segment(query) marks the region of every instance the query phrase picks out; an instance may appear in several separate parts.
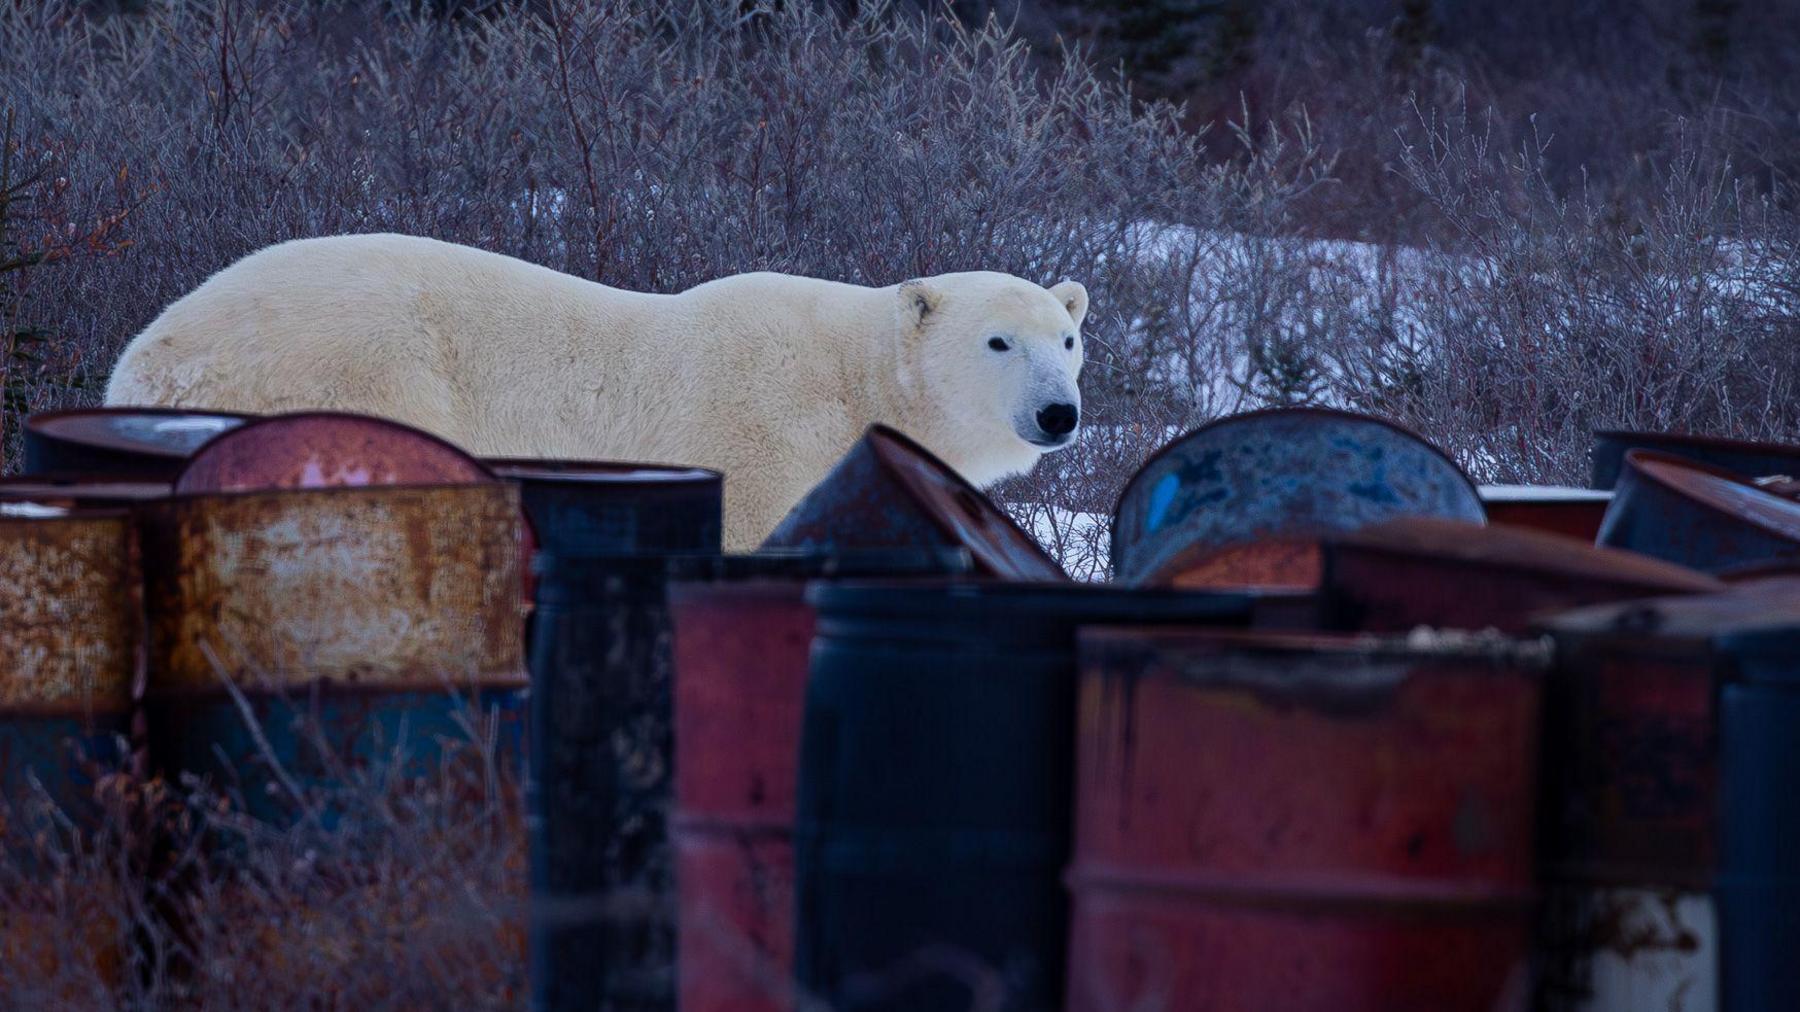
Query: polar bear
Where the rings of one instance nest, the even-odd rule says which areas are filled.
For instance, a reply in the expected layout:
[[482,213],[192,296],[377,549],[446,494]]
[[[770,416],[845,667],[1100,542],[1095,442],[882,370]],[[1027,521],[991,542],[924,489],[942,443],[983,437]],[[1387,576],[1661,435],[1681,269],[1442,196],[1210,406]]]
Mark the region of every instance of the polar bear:
[[715,468],[726,475],[726,544],[731,550],[753,549],[872,423],[886,423],[914,437],[979,486],[1025,471],[1044,453],[1070,444],[1078,433],[1086,290],[1073,280],[1049,288],[993,271],[944,274],[877,289],[768,272],[728,276],[673,295],[619,290],[494,253],[413,236],[374,234],[296,240],[268,247],[227,267],[169,307],[126,346],[104,398],[112,406],[167,406],[269,413],[311,408],[382,415],[434,432],[481,456],[528,456],[674,462]]

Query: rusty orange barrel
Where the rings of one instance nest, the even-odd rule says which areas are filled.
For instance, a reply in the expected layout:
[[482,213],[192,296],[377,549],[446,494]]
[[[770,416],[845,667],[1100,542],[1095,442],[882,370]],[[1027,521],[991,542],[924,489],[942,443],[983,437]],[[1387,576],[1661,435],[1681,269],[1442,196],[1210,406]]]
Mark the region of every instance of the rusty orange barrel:
[[674,828],[680,908],[678,1006],[686,1012],[777,1012],[791,1007],[794,804],[804,697],[816,614],[804,597],[810,581],[863,577],[943,576],[969,572],[972,562],[964,550],[877,550],[775,552],[680,562],[669,595],[674,630],[676,810]]
[[1542,646],[1534,643],[1458,638],[1403,640],[1114,628],[1082,632],[1074,858],[1067,878],[1074,898],[1067,1008],[1080,1012],[1219,1010],[1487,1012],[1522,1008],[1529,989],[1528,944],[1533,883],[1532,837]]
[[1661,595],[1715,592],[1725,587],[1717,578],[1670,563],[1537,530],[1415,517],[1395,520],[1326,539],[1324,546],[1324,597],[1335,628],[1374,632],[1405,632],[1419,625],[1470,630],[1492,628],[1515,633],[1526,631],[1533,618],[1580,606]]
[[520,761],[525,716],[518,493],[511,485],[489,484],[271,490],[178,496],[141,506],[149,625],[147,709],[152,760],[160,770],[208,775],[218,785],[240,784],[250,814],[279,822],[310,806],[310,793],[340,786],[343,771],[378,767],[398,748],[413,772],[430,772],[446,741],[471,741],[473,728],[497,741],[502,761]]
[[77,860],[73,878],[33,844],[37,837],[62,840],[71,826],[79,836],[95,829],[101,814],[95,777],[121,762],[139,656],[140,622],[138,573],[130,521],[123,512],[72,513],[55,507],[16,502],[0,504],[0,857],[24,878],[8,876],[9,895],[0,901],[0,976],[26,974],[67,987],[117,985],[124,942],[126,905],[93,866]]
[[1482,524],[1486,518],[1475,486],[1450,458],[1411,432],[1380,418],[1327,409],[1293,408],[1251,412],[1216,420],[1179,438],[1152,456],[1124,487],[1115,510],[1110,551],[1117,580],[1126,584],[1189,587],[1316,587],[1320,576],[1319,538],[1400,516],[1433,516]]
[[79,474],[106,475],[120,481],[172,481],[192,453],[212,437],[237,426],[252,416],[239,413],[147,407],[80,409],[36,413],[26,420],[23,433],[25,468],[28,474]]
[[1558,486],[1514,485],[1485,485],[1477,487],[1491,524],[1527,528],[1568,536],[1591,543],[1595,540],[1612,496],[1609,490],[1587,489]]

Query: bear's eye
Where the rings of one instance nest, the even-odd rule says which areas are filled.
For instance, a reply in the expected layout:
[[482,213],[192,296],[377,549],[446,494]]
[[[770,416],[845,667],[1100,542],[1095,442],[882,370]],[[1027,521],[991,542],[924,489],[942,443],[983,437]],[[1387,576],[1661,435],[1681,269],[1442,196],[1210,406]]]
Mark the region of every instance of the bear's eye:
[[1010,346],[1007,341],[999,337],[992,337],[987,343],[989,348],[995,351],[1002,352],[1009,350]]
[[1064,343],[1065,349],[1073,350],[1075,341],[1073,336],[1066,336]]

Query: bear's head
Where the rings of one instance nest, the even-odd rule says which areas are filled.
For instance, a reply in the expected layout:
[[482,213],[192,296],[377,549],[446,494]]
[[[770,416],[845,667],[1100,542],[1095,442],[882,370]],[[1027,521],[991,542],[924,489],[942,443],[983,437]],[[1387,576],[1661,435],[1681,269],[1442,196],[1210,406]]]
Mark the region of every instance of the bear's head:
[[901,348],[899,382],[910,408],[902,426],[974,483],[984,485],[1029,469],[1042,454],[1071,444],[1077,436],[1082,406],[1078,381],[1083,362],[1082,322],[1089,302],[1083,285],[1066,280],[1048,289],[1008,274],[972,271],[913,280],[898,287]]

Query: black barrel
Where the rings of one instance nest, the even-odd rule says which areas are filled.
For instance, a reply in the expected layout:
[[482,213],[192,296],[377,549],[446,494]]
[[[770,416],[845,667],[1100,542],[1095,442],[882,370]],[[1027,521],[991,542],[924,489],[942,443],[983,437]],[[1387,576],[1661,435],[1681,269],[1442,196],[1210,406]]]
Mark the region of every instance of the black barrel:
[[1653,451],[1630,451],[1596,541],[1602,546],[1626,549],[1713,574],[1749,566],[1800,561],[1800,503],[1768,492],[1728,470]]
[[796,818],[796,971],[799,984],[836,1009],[968,1009],[973,1002],[966,970],[989,974],[1007,1009],[1060,1008],[1068,906],[1060,878],[1070,852],[1076,630],[1082,624],[1245,625],[1253,602],[1247,596],[1073,585],[863,582],[814,585],[808,597],[820,614],[806,702]]
[[530,636],[531,701],[526,792],[531,868],[530,962],[534,1010],[665,1010],[673,1007],[675,926],[671,852],[666,825],[672,801],[672,686],[667,588],[670,557],[659,555],[592,557],[544,552],[536,557],[535,615]]
[[28,474],[78,473],[108,476],[116,480],[173,481],[191,454],[211,438],[253,417],[245,414],[168,408],[102,408],[43,412],[32,415],[25,423],[23,434],[25,469]]
[[484,461],[499,477],[519,485],[524,511],[542,551],[563,556],[590,556],[714,552],[721,540],[723,478],[718,472],[692,467],[650,464],[495,458]]
[[1720,1007],[1728,1012],[1800,1008],[1800,845],[1800,701],[1800,625],[1722,636],[1716,647],[1730,659],[1734,679],[1720,690],[1720,867],[1716,889],[1720,927]]
[[1701,435],[1617,430],[1595,431],[1592,453],[1592,486],[1597,489],[1612,489],[1623,471],[1625,454],[1636,448],[1673,454],[1686,459],[1733,471],[1746,478],[1779,475],[1800,476],[1800,446],[1753,442]]

